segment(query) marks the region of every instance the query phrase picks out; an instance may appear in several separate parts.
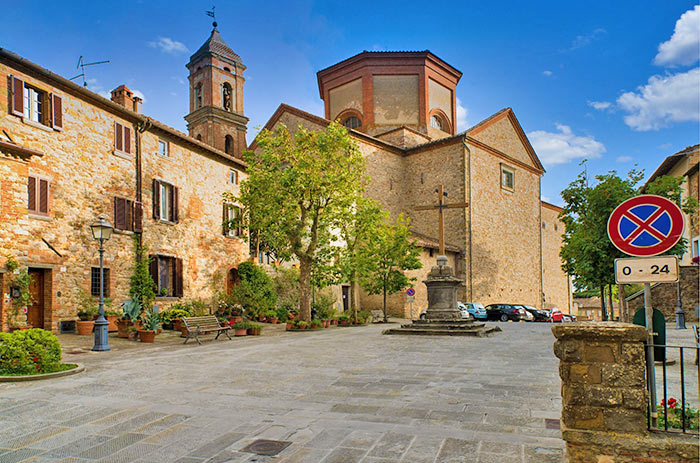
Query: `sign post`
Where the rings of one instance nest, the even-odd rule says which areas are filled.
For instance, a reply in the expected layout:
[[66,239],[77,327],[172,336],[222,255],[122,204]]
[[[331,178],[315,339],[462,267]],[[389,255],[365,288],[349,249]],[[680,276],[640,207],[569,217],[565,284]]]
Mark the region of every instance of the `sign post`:
[[636,258],[616,259],[615,264],[616,282],[621,283],[644,283],[645,322],[649,334],[647,344],[647,374],[652,425],[657,426],[656,390],[654,352],[654,336],[652,319],[653,313],[651,302],[651,282],[670,282],[678,280],[678,265],[676,256],[654,257],[671,249],[681,238],[684,227],[683,213],[677,205],[668,199],[654,195],[641,195],[622,202],[610,215],[607,226],[608,235],[612,243],[621,251]]
[[413,316],[413,304],[415,300],[415,290],[412,288],[408,288],[406,292],[407,296],[407,301],[409,304],[409,308],[411,316]]

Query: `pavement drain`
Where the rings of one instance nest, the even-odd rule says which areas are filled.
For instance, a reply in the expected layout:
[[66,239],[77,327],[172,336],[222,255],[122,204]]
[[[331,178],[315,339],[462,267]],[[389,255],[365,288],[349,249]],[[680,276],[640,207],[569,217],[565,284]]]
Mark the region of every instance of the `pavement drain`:
[[265,456],[273,456],[278,454],[292,443],[288,441],[282,441],[259,439],[240,450],[240,452],[252,453]]
[[545,418],[544,420],[546,429],[560,429],[560,419],[553,419]]

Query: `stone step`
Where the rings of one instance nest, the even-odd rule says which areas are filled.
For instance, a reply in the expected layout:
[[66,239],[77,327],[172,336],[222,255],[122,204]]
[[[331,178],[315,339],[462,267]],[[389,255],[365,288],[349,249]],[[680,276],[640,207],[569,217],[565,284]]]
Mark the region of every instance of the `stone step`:
[[419,324],[407,324],[401,325],[402,328],[407,329],[424,329],[428,328],[437,329],[463,329],[482,328],[486,325],[483,323],[475,323],[441,323]]
[[490,336],[502,330],[498,327],[492,327],[488,328],[479,328],[454,330],[439,328],[426,328],[416,329],[394,328],[383,331],[383,335],[422,335],[445,336],[464,336],[483,337]]

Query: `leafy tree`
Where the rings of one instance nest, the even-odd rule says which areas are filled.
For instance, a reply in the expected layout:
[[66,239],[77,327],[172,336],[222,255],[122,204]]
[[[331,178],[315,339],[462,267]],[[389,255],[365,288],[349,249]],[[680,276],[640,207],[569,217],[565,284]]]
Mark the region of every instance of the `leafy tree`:
[[361,264],[361,273],[360,284],[370,294],[374,295],[383,294],[383,308],[384,322],[388,320],[386,300],[389,295],[407,288],[415,278],[410,278],[405,275],[406,270],[420,269],[422,265],[419,259],[420,250],[410,238],[409,220],[400,213],[395,222],[383,220],[375,228],[367,242],[358,249],[358,260]]
[[148,311],[156,298],[156,285],[150,274],[149,267],[150,259],[147,253],[147,245],[138,243],[140,242],[135,236],[134,240],[135,248],[135,259],[133,271],[130,280],[130,288],[129,293],[131,297],[136,299],[141,302],[142,307]]
[[242,263],[238,266],[238,274],[240,278],[240,284],[233,288],[232,295],[236,302],[244,307],[249,314],[257,315],[268,310],[274,309],[277,299],[277,295],[271,278],[261,267],[251,262],[247,261]]
[[277,295],[279,306],[288,310],[298,310],[299,304],[299,270],[294,267],[289,268],[277,267],[273,276],[272,281],[274,286],[274,290]]
[[258,151],[245,153],[244,158],[248,164],[248,177],[241,183],[240,196],[236,198],[243,208],[243,216],[249,219],[248,227],[258,231],[262,241],[275,250],[276,256],[283,260],[297,259],[300,269],[299,283],[300,316],[301,320],[310,320],[311,288],[312,271],[321,267],[337,244],[332,227],[345,212],[360,196],[366,182],[364,160],[355,142],[348,134],[346,128],[332,122],[325,130],[311,131],[300,126],[293,134],[283,125],[278,126],[274,132],[264,129],[257,136]]

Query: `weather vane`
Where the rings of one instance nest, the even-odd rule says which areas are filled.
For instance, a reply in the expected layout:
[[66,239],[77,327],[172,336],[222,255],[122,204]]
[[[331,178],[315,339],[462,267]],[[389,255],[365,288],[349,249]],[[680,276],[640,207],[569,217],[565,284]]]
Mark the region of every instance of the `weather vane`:
[[89,66],[103,64],[111,62],[108,60],[89,63],[85,63],[82,55],[81,55],[77,64],[76,68],[80,68],[81,72],[80,74],[70,79],[71,81],[81,77],[83,78],[83,87],[87,87],[88,85],[85,74],[85,66]]
[[213,23],[212,23],[215,28],[217,27],[217,23],[215,19],[215,6],[212,6],[212,7],[211,11],[206,11],[207,16],[208,16],[214,19]]

